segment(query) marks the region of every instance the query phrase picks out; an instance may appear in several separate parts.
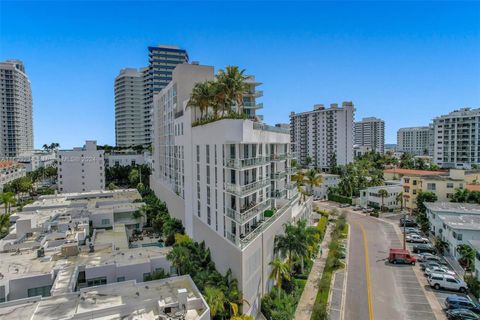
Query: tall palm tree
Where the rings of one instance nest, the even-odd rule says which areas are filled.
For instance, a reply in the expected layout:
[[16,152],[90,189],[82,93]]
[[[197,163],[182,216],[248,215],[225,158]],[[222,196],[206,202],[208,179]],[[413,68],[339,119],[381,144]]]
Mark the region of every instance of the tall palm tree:
[[459,254],[460,254],[461,258],[465,264],[465,270],[467,271],[471,271],[471,268],[474,264],[476,252],[472,247],[466,244],[460,244],[462,245],[458,245],[456,249]]
[[403,193],[404,192],[401,192],[397,194],[396,199],[397,203],[400,202],[401,207],[401,211],[403,211],[404,202]]
[[278,295],[280,295],[282,283],[284,279],[285,280],[290,281],[290,270],[288,264],[277,257],[272,261],[269,264],[272,268],[269,278],[274,280],[277,288]]
[[15,203],[15,197],[14,193],[10,192],[3,192],[5,193],[0,193],[0,202],[4,204],[5,211],[5,215],[10,212],[11,205]]
[[309,190],[310,194],[313,194],[313,188],[322,184],[323,180],[322,176],[315,171],[317,170],[311,169],[307,172],[307,173],[305,177],[306,181],[309,186]]
[[207,287],[205,288],[204,297],[205,299],[210,308],[210,312],[212,319],[217,315],[223,313],[225,310],[225,296],[223,292],[219,288],[213,287]]
[[0,217],[0,239],[7,235],[10,227],[10,215],[8,214],[1,214]]
[[217,80],[220,84],[225,94],[227,104],[228,112],[231,112],[232,107],[236,106],[236,112],[242,115],[243,111],[243,98],[245,94],[248,90],[248,86],[246,82],[248,77],[244,74],[245,70],[244,69],[240,70],[238,66],[228,66],[223,70],[218,71]]
[[384,208],[384,199],[386,196],[387,198],[389,194],[387,190],[383,189],[380,189],[378,192],[378,194],[381,198],[381,210],[385,209]]

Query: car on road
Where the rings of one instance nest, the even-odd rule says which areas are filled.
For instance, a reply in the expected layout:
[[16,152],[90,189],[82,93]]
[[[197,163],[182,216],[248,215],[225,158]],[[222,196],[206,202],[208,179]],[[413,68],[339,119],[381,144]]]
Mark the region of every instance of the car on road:
[[414,254],[415,253],[426,253],[435,254],[437,251],[432,245],[428,244],[418,244],[414,245],[412,250]]
[[357,205],[358,206],[356,206],[351,210],[358,211],[362,210],[362,207]]
[[389,252],[389,254],[388,261],[393,264],[410,264],[415,265],[416,261],[416,257],[412,255],[411,255],[409,251],[404,249],[399,249],[391,248]]
[[444,274],[432,273],[427,280],[430,286],[436,290],[443,289],[458,291],[464,293],[466,292],[468,287],[466,283],[462,280],[455,277],[455,276]]
[[451,309],[446,311],[447,319],[450,320],[479,320],[480,316],[468,309]]
[[426,260],[430,258],[433,259],[440,259],[440,258],[433,254],[427,252],[423,252],[418,254],[417,255],[417,261],[422,262],[428,261]]
[[346,208],[350,207],[350,204],[340,204],[340,206],[338,207],[342,208]]
[[428,243],[429,241],[429,239],[421,236],[417,234],[410,234],[406,236],[406,242],[415,243]]
[[425,269],[425,273],[428,277],[429,276],[433,273],[438,274],[445,274],[453,276],[457,275],[456,274],[455,272],[447,268],[443,267],[431,266],[433,267],[428,267]]
[[420,230],[418,228],[412,227],[405,227],[404,230],[406,234],[411,234],[413,233],[421,235],[422,234]]

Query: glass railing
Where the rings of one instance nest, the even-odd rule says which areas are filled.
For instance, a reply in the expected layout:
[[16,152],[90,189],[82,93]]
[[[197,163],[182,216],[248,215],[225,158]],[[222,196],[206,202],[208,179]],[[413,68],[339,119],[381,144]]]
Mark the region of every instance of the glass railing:
[[285,189],[274,189],[273,191],[272,189],[271,196],[272,198],[283,199],[281,198],[286,198],[287,194],[287,190]]
[[259,156],[259,157],[250,158],[238,159],[226,159],[225,162],[225,167],[236,169],[246,168],[247,167],[261,165],[265,164],[268,162],[267,158],[263,156]]
[[276,180],[285,178],[287,176],[287,172],[285,171],[281,172],[276,172],[271,174],[270,177],[272,180]]
[[268,209],[271,207],[271,201],[270,199],[266,199],[253,205],[253,207],[251,203],[248,209],[245,208],[240,210],[240,212],[231,208],[227,208],[226,211],[227,216],[233,219],[239,223],[241,224],[247,221],[251,218]]
[[262,179],[264,180],[259,180],[252,183],[250,183],[246,185],[242,185],[227,183],[225,183],[225,190],[236,195],[241,196],[245,195],[262,188],[266,187],[270,185],[270,183],[269,179]]
[[273,154],[271,155],[270,156],[270,160],[273,161],[282,161],[287,159],[287,154]]

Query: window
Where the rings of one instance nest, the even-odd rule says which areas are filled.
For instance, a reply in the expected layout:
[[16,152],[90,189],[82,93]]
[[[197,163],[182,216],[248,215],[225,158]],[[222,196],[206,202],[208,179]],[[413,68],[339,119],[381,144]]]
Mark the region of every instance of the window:
[[50,292],[52,287],[51,285],[46,285],[48,286],[45,286],[33,288],[28,289],[27,293],[28,297],[32,297],[39,296],[46,297],[50,296]]
[[121,282],[125,281],[125,277],[123,276],[121,277],[117,277],[117,282]]
[[427,183],[427,190],[431,191],[435,191],[436,189],[436,184],[434,183]]
[[211,191],[210,193],[210,188],[211,187],[207,186],[207,205],[210,205],[210,197]]
[[206,167],[206,178],[207,184],[210,184],[210,167],[208,164]]
[[210,208],[211,207],[207,206],[207,221],[208,225],[211,225],[211,213]]
[[461,234],[457,234],[457,240],[461,240],[460,241],[463,239],[463,235]]
[[104,225],[110,225],[110,219],[102,219],[101,224]]
[[88,287],[95,286],[103,285],[107,284],[107,282],[106,277],[97,277],[99,278],[95,278],[89,279],[87,281],[87,285]]
[[198,144],[196,147],[196,154],[197,162],[200,162],[200,147]]
[[452,183],[447,183],[446,187],[449,188],[453,188],[454,186],[454,184]]
[[209,145],[206,145],[206,163],[210,163],[210,150]]
[[148,280],[147,279],[151,276],[150,275],[149,271],[148,273],[143,273],[143,280],[144,282]]
[[198,217],[201,217],[201,205],[200,201],[197,201],[197,213]]

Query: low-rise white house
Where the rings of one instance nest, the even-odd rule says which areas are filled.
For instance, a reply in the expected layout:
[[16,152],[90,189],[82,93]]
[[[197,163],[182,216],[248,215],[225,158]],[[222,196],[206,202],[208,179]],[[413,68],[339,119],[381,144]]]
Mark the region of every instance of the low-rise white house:
[[143,153],[127,152],[117,152],[113,153],[105,153],[105,168],[117,166],[134,166],[139,165],[148,164],[148,159],[151,155],[147,152]]
[[58,189],[61,193],[76,192],[82,192],[96,190],[101,190],[105,189],[105,172],[104,168],[105,164],[103,150],[97,150],[97,146],[96,141],[86,141],[85,145],[80,148],[75,148],[72,150],[60,150],[58,153]]
[[320,186],[317,186],[313,188],[313,195],[315,199],[327,199],[328,193],[329,188],[338,186],[338,185],[340,181],[340,177],[339,175],[331,174],[323,174],[325,173],[321,174],[322,178],[322,182]]
[[480,240],[480,205],[475,204],[442,202],[424,203],[427,209],[426,213],[430,223],[430,230],[433,235],[437,236],[447,243],[447,250],[450,255],[458,259],[459,257],[456,248],[462,244],[468,244],[470,240]]
[[[381,186],[371,187],[360,191],[360,206],[365,207],[381,208],[383,202],[383,206],[389,210],[399,209],[401,207],[401,203],[397,199],[398,195],[402,192],[402,185],[387,185]],[[379,193],[380,190],[384,190],[387,191],[387,196],[382,197]]]
[[42,167],[47,167],[55,165],[57,158],[57,150],[34,150],[30,152],[24,153],[15,159],[24,166],[27,172],[34,171]]

